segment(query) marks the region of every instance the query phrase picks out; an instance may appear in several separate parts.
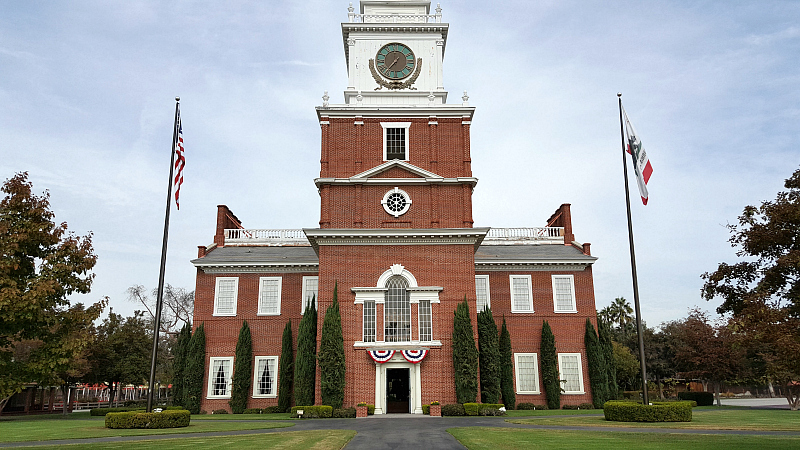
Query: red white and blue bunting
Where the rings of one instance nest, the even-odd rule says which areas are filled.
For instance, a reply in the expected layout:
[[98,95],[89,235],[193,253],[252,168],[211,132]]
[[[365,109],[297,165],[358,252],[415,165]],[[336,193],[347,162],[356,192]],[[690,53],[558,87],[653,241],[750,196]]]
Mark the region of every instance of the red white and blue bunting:
[[369,354],[375,362],[380,363],[384,363],[390,360],[395,354],[395,350],[372,350],[368,352]]
[[404,358],[408,361],[415,364],[420,362],[424,359],[428,352],[428,350],[402,350],[401,352]]

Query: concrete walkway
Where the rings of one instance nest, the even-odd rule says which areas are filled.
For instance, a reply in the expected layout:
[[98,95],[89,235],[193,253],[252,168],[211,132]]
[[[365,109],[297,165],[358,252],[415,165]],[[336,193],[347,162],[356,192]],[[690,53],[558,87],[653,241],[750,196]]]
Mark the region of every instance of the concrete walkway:
[[787,399],[782,397],[776,397],[774,398],[739,398],[727,399],[723,398],[720,400],[722,405],[727,406],[742,406],[761,409],[790,409],[789,404]]

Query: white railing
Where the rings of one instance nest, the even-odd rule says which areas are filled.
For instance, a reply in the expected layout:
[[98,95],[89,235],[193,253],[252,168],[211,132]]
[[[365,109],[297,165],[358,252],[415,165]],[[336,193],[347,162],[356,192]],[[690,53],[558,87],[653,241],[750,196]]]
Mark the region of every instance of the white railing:
[[564,227],[534,227],[532,228],[491,228],[487,234],[483,242],[485,244],[496,244],[507,243],[511,241],[520,243],[529,242],[564,242]]
[[350,23],[441,23],[442,18],[441,14],[361,14],[352,13],[348,14]]
[[235,245],[239,244],[250,245],[258,244],[271,245],[310,245],[302,229],[225,229],[225,245]]

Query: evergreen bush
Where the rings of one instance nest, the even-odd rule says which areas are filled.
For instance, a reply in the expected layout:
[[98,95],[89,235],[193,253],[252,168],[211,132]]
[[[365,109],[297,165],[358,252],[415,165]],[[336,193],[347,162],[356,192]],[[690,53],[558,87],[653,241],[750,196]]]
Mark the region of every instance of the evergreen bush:
[[609,323],[598,316],[598,339],[603,352],[608,384],[607,390],[608,400],[617,399],[619,390],[617,383],[616,366],[614,359],[613,343],[611,329]]
[[610,401],[605,403],[604,408],[604,416],[607,421],[632,422],[692,422],[692,408],[690,402],[655,402],[651,405],[644,405],[636,402],[618,401]]
[[344,345],[338,299],[338,281],[334,289],[332,305],[327,308],[322,326],[320,347],[317,357],[321,378],[321,396],[322,404],[331,406],[336,410],[342,408],[344,398],[345,376],[346,369],[345,362]]
[[187,358],[187,354],[191,338],[191,324],[186,323],[182,328],[178,335],[173,353],[173,364],[172,403],[176,406],[186,406],[185,397],[186,397],[184,377]]
[[300,410],[304,411],[303,412],[302,418],[332,418],[333,408],[328,405],[319,405],[311,406],[295,406],[291,408],[291,417],[296,418],[300,417],[296,411]]
[[557,355],[554,336],[548,322],[544,320],[543,324],[540,348],[541,356],[542,380],[547,400],[547,405],[549,409],[560,409],[560,402],[561,384],[558,370]]
[[105,427],[115,429],[129,429],[138,428],[155,429],[185,427],[189,425],[190,421],[190,413],[186,410],[170,410],[157,413],[135,412],[126,412],[110,413],[105,416]]
[[507,328],[504,316],[499,339],[500,369],[500,385],[502,400],[507,410],[513,410],[516,402],[515,393],[513,362],[513,358],[510,335]]
[[492,314],[491,309],[487,307],[480,311],[477,316],[479,357],[481,402],[486,403],[498,403],[501,395],[500,382],[500,356],[497,327]]
[[463,404],[446,404],[441,406],[441,412],[442,416],[465,416],[465,410]]
[[332,415],[333,418],[356,418],[356,409],[352,407],[349,408],[338,408],[333,410]]
[[202,322],[191,337],[187,357],[184,375],[184,387],[186,394],[185,401],[185,405],[192,414],[198,414],[200,411],[200,406],[203,395],[203,380],[205,368],[205,340],[204,325]]
[[584,342],[587,358],[588,368],[588,372],[592,394],[592,401],[595,408],[602,408],[602,406],[608,399],[608,382],[604,354],[594,327],[588,317],[586,320]]
[[246,409],[250,391],[252,384],[252,369],[253,357],[251,332],[246,319],[242,325],[236,347],[235,352],[234,372],[233,372],[231,396],[229,403],[233,414],[240,414]]
[[292,335],[291,320],[289,320],[284,329],[282,339],[282,347],[280,359],[279,372],[278,406],[282,412],[287,412],[291,406],[292,402],[294,375],[294,364],[293,341]]
[[495,403],[496,404],[484,403],[464,403],[463,406],[466,415],[469,416],[489,416],[504,415],[504,412],[500,411],[500,408],[505,406],[503,404]]
[[316,354],[317,318],[316,299],[312,299],[312,302],[307,307],[299,325],[297,351],[294,368],[295,372],[294,389],[295,403],[302,405],[313,405],[315,401]]
[[476,400],[478,388],[477,372],[478,368],[478,353],[475,343],[472,325],[469,313],[469,308],[465,296],[464,301],[458,304],[454,314],[454,321],[452,341],[455,389],[457,402],[461,403],[472,402]]

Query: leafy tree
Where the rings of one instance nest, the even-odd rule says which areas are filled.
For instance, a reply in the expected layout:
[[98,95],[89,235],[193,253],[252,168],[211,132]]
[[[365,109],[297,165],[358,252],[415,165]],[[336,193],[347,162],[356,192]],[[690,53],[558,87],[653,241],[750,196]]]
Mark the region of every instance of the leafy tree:
[[631,390],[635,389],[640,380],[640,365],[637,358],[629,348],[613,340],[613,356],[618,386],[624,390]]
[[453,361],[455,377],[456,402],[461,403],[474,402],[477,396],[478,386],[477,374],[478,364],[478,353],[475,343],[472,325],[469,313],[469,308],[465,297],[463,302],[459,303],[454,313],[454,322],[452,338],[453,352]]
[[295,363],[295,373],[294,388],[295,400],[297,405],[306,406],[314,405],[315,401],[316,354],[317,318],[316,302],[314,298],[307,307],[299,325],[297,352]]
[[246,319],[242,325],[236,347],[235,352],[235,356],[234,371],[232,381],[231,399],[229,401],[233,414],[242,414],[246,408],[252,383],[252,367],[253,357],[251,332]]
[[203,393],[203,380],[205,368],[205,338],[204,325],[202,322],[195,330],[191,337],[187,353],[185,370],[184,375],[184,382],[186,395],[185,400],[186,408],[193,414],[199,414]]
[[505,319],[504,317],[499,339],[500,369],[500,386],[503,403],[507,409],[515,409],[515,394],[513,364],[513,357],[511,343],[510,334],[507,328]]
[[491,403],[495,404],[499,402],[501,394],[500,371],[500,353],[497,328],[491,311],[488,307],[480,311],[477,316],[478,334],[478,341],[480,372],[481,401],[484,403]]
[[279,375],[279,388],[278,405],[281,411],[285,412],[289,410],[292,404],[294,373],[294,361],[291,319],[285,326],[282,338],[282,349],[280,358]]
[[[183,288],[175,288],[169,284],[165,284],[162,302],[162,310],[160,326],[160,332],[171,335],[179,334],[178,327],[182,327],[186,325],[190,325],[194,307],[194,291],[188,291]],[[140,285],[135,285],[128,288],[128,300],[134,302],[141,304],[145,309],[151,319],[154,319],[158,292],[154,288],[149,294],[144,286]]]
[[648,327],[643,327],[643,336],[648,377],[654,378],[658,387],[660,399],[664,399],[663,386],[664,379],[672,377],[676,375],[674,348],[672,341],[672,337],[669,333],[669,328],[662,324],[662,329],[658,331]]
[[607,321],[598,317],[598,338],[604,357],[606,376],[608,383],[607,389],[608,395],[608,399],[616,399],[618,396],[618,391],[616,367],[614,360],[614,350],[610,327]]
[[186,397],[184,377],[191,335],[191,323],[186,323],[182,328],[178,336],[175,347],[173,352],[174,356],[173,363],[173,405],[180,406],[186,406]]
[[338,281],[334,289],[332,305],[326,311],[322,327],[320,348],[317,356],[320,370],[321,382],[321,404],[331,406],[335,409],[339,409],[343,406],[345,382],[345,362],[344,345],[338,299]]
[[101,315],[107,301],[103,300],[87,308],[71,306],[67,297],[75,293],[89,294],[94,275],[90,273],[96,262],[91,241],[91,233],[83,237],[68,231],[66,223],[54,224],[47,191],[41,196],[33,195],[27,172],[22,172],[5,181],[1,189],[5,195],[0,204],[0,333],[0,412],[12,395],[20,391],[26,382],[37,381],[50,383],[63,381],[56,374],[68,372],[91,341],[91,334],[81,331]]
[[543,324],[540,349],[541,357],[542,379],[549,409],[560,409],[560,403],[561,383],[558,368],[557,355],[554,336],[548,322],[545,320]]
[[604,403],[609,399],[608,388],[608,378],[606,370],[606,363],[604,353],[594,327],[588,317],[586,320],[584,342],[586,350],[588,367],[588,372],[592,393],[592,398],[595,408],[602,408]]

